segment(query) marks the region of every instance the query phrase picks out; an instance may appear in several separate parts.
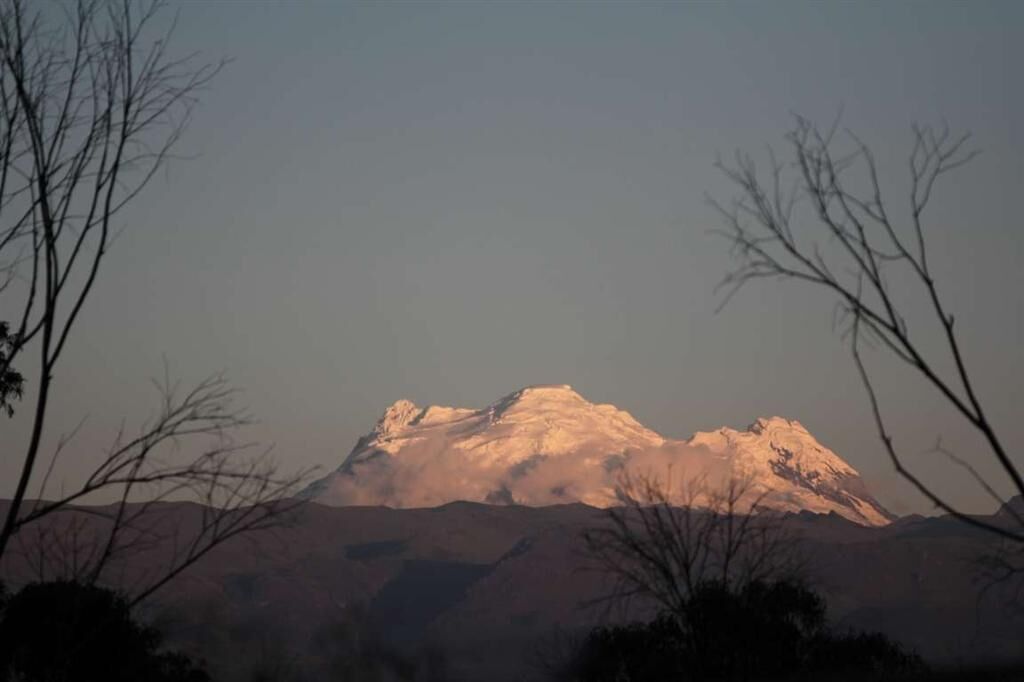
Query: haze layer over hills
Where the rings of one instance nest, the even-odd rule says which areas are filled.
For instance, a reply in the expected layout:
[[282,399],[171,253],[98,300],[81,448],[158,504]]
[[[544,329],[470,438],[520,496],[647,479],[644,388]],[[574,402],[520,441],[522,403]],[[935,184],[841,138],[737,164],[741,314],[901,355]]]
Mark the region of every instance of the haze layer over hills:
[[518,390],[481,409],[430,406],[422,409],[406,399],[389,406],[372,431],[361,439],[336,471],[307,487],[302,496],[330,505],[384,505],[399,508],[435,506],[458,500],[536,506],[579,502],[603,508],[617,503],[616,487],[624,471],[671,481],[674,490],[682,490],[688,481],[702,480],[709,491],[723,486],[732,478],[750,483],[748,501],[763,496],[762,505],[785,511],[833,512],[862,525],[886,525],[893,517],[870,495],[856,470],[819,442],[798,422],[778,417],[757,419],[745,432],[727,428],[698,433],[686,440],[667,439],[642,425],[627,412],[612,405],[590,403],[568,385],[538,385]]

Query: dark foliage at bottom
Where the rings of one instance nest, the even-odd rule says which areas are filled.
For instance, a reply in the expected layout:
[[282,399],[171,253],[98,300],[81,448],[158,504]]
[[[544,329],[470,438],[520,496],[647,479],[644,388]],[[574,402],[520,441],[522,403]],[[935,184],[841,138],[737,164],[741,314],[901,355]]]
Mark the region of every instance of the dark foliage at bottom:
[[586,682],[649,682],[671,680],[715,681],[877,679],[920,672],[923,668],[920,659],[879,633],[835,634],[825,627],[825,605],[819,596],[802,586],[788,581],[751,583],[736,592],[717,582],[703,583],[687,601],[684,613],[663,614],[650,623],[598,628],[589,634],[565,672],[564,679]]
[[110,590],[66,581],[30,584],[12,596],[5,598],[0,587],[0,681],[41,682],[208,682],[208,675],[184,655],[160,651],[161,636],[158,631],[133,621],[126,601]]

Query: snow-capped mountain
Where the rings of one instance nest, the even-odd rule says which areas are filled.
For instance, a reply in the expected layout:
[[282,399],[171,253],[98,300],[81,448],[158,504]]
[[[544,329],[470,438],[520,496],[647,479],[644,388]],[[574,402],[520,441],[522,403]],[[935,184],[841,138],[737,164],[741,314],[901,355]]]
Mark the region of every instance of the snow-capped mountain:
[[698,432],[686,441],[687,445],[730,458],[734,476],[753,483],[753,492],[769,494],[771,507],[787,511],[806,510],[821,513],[835,512],[853,521],[868,525],[885,525],[895,518],[871,496],[858,472],[834,452],[823,446],[798,421],[777,417],[758,419],[743,432],[726,427],[710,432]]
[[422,409],[406,399],[390,405],[371,433],[363,437],[336,471],[310,485],[302,495],[328,505],[356,504],[413,507],[434,506],[457,500],[540,505],[579,502],[604,507],[617,503],[616,490],[623,471],[673,478],[673,485],[699,477],[710,484],[736,478],[749,482],[751,497],[763,496],[763,505],[786,511],[834,512],[860,524],[884,525],[893,517],[870,496],[857,472],[837,455],[823,446],[799,423],[777,417],[759,419],[744,432],[727,428],[698,433],[688,440],[665,439],[613,405],[589,403],[568,385],[538,385],[519,390],[482,409],[430,406]]

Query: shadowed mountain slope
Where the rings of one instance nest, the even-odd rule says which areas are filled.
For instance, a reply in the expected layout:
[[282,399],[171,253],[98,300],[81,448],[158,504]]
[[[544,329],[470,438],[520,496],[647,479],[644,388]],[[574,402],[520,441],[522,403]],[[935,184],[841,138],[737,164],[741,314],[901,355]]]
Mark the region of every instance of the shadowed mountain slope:
[[[538,507],[459,502],[428,509],[304,505],[288,525],[269,532],[233,539],[210,554],[155,596],[147,612],[168,629],[173,644],[209,660],[218,679],[247,679],[264,666],[286,662],[293,674],[323,680],[338,662],[351,658],[351,642],[373,643],[374,651],[443,652],[452,679],[529,680],[536,650],[556,632],[580,633],[610,615],[591,605],[610,590],[605,578],[587,567],[580,539],[582,530],[604,522],[604,511],[580,504]],[[839,625],[882,631],[934,661],[947,662],[1024,658],[1022,612],[1009,607],[1008,593],[1000,586],[982,593],[975,561],[992,548],[990,538],[948,518],[904,518],[881,528],[859,525],[837,515],[804,512],[788,517],[810,562],[808,576],[829,602],[830,618]],[[156,547],[129,558],[109,575],[128,585],[169,549]],[[35,577],[31,552],[8,557],[2,573],[13,587]],[[169,504],[161,512],[186,524],[195,507]],[[93,523],[94,516],[71,510],[61,522]]]

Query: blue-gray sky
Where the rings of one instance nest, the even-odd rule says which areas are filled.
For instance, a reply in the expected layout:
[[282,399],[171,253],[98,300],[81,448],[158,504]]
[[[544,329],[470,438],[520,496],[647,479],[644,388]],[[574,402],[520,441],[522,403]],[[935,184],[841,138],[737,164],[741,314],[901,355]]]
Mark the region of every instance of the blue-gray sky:
[[[142,418],[164,355],[185,379],[225,369],[261,423],[250,432],[290,465],[335,467],[388,404],[399,399],[477,407],[529,383],[569,383],[591,400],[614,403],[665,435],[678,437],[775,413],[797,419],[862,472],[881,500],[899,512],[928,508],[891,474],[848,353],[833,330],[829,297],[789,284],[764,283],[745,291],[718,315],[715,286],[730,266],[726,243],[707,233],[720,225],[704,194],[727,198],[734,193],[714,169],[716,154],[783,146],[793,111],[828,123],[836,113],[877,151],[894,203],[903,202],[912,120],[972,130],[983,155],[939,190],[929,229],[940,282],[958,321],[981,393],[1012,452],[1021,451],[1024,311],[1020,193],[1024,187],[1024,88],[1024,7],[1017,3],[371,3],[195,3],[180,5],[177,48],[232,60],[205,93],[180,151],[195,157],[169,165],[132,208],[56,379],[58,392],[51,423],[54,435],[89,416],[71,451],[86,454],[108,439],[121,418]],[[883,394],[908,453],[930,449],[938,435],[964,455],[980,447],[939,403],[897,374]],[[940,471],[937,478],[954,499],[978,510],[992,504]],[[25,436],[23,418],[5,429],[15,441]],[[0,479],[12,479],[12,462],[4,458]]]

